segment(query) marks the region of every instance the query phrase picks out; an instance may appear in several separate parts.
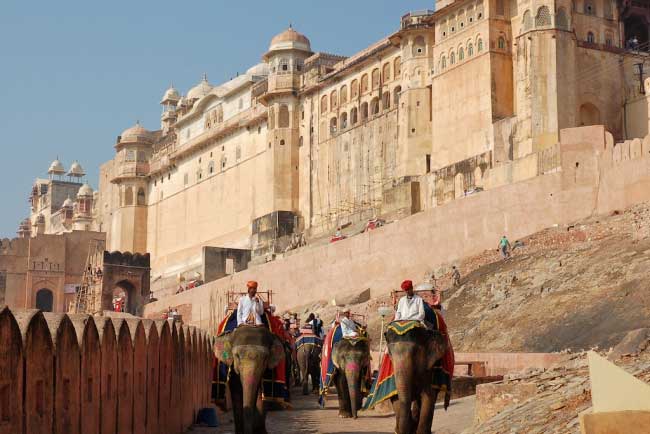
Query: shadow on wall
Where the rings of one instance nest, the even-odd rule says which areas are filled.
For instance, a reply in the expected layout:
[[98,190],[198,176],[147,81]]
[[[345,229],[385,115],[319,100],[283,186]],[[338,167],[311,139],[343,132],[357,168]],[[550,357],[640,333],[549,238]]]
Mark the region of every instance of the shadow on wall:
[[0,313],[0,406],[1,412],[0,434],[59,432],[69,434],[91,434],[114,431],[140,433],[181,434],[191,426],[198,411],[210,403],[212,356],[210,336],[197,329],[165,321],[96,317],[80,314],[75,315],[44,313],[38,310],[10,310],[5,307]]

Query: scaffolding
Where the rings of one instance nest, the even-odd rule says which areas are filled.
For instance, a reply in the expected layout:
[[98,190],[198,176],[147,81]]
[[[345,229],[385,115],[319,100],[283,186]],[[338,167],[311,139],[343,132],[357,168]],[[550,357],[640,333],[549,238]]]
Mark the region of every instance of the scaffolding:
[[105,247],[105,240],[93,239],[90,242],[81,285],[78,290],[73,304],[69,310],[72,313],[97,314],[101,312],[102,308],[103,267],[103,263]]

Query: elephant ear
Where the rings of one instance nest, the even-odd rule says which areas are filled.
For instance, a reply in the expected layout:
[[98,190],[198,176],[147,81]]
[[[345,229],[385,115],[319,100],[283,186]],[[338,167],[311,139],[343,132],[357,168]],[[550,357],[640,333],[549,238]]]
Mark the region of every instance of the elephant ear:
[[277,336],[274,336],[272,345],[270,349],[270,356],[268,366],[268,368],[272,369],[276,367],[285,357],[285,351],[284,346],[281,341]]
[[448,346],[448,342],[446,336],[438,332],[434,332],[428,342],[427,349],[427,368],[432,369],[437,361],[441,359],[444,355],[446,351]]
[[230,339],[230,334],[217,337],[215,341],[214,348],[215,357],[220,361],[228,365],[231,365],[233,361],[232,346]]

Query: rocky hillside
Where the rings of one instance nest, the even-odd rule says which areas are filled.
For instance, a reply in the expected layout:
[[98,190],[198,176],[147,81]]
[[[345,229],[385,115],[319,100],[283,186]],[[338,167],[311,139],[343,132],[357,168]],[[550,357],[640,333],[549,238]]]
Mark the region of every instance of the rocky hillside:
[[[606,349],[618,343],[628,331],[650,326],[650,207],[643,205],[608,216],[595,217],[569,226],[550,228],[519,241],[524,245],[515,249],[512,257],[504,262],[495,250],[456,263],[463,275],[460,288],[451,287],[449,275],[450,264],[435,270],[439,286],[444,288],[445,315],[456,351],[547,352],[599,348]],[[320,312],[326,324],[339,308],[331,304],[348,305],[355,311],[368,315],[370,332],[377,347],[381,322],[376,312],[379,305],[389,303],[389,297],[376,297],[372,294],[352,294],[345,300],[326,300],[298,309],[302,317],[311,311]],[[417,281],[420,276],[403,276]]]

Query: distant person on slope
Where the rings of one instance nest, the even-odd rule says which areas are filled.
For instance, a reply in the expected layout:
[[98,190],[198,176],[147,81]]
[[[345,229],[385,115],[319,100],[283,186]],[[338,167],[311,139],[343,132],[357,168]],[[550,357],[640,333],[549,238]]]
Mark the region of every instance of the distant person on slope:
[[405,291],[406,295],[401,298],[398,303],[397,310],[395,314],[395,321],[402,320],[411,320],[424,321],[425,317],[424,303],[421,297],[415,294],[412,281],[410,280],[405,280],[401,285],[401,289]]
[[461,285],[460,281],[461,277],[459,270],[455,267],[457,266],[452,266],[452,276],[453,287],[457,288]]
[[498,249],[501,253],[501,254],[504,260],[505,259],[509,258],[511,246],[509,241],[505,235],[500,240]]

